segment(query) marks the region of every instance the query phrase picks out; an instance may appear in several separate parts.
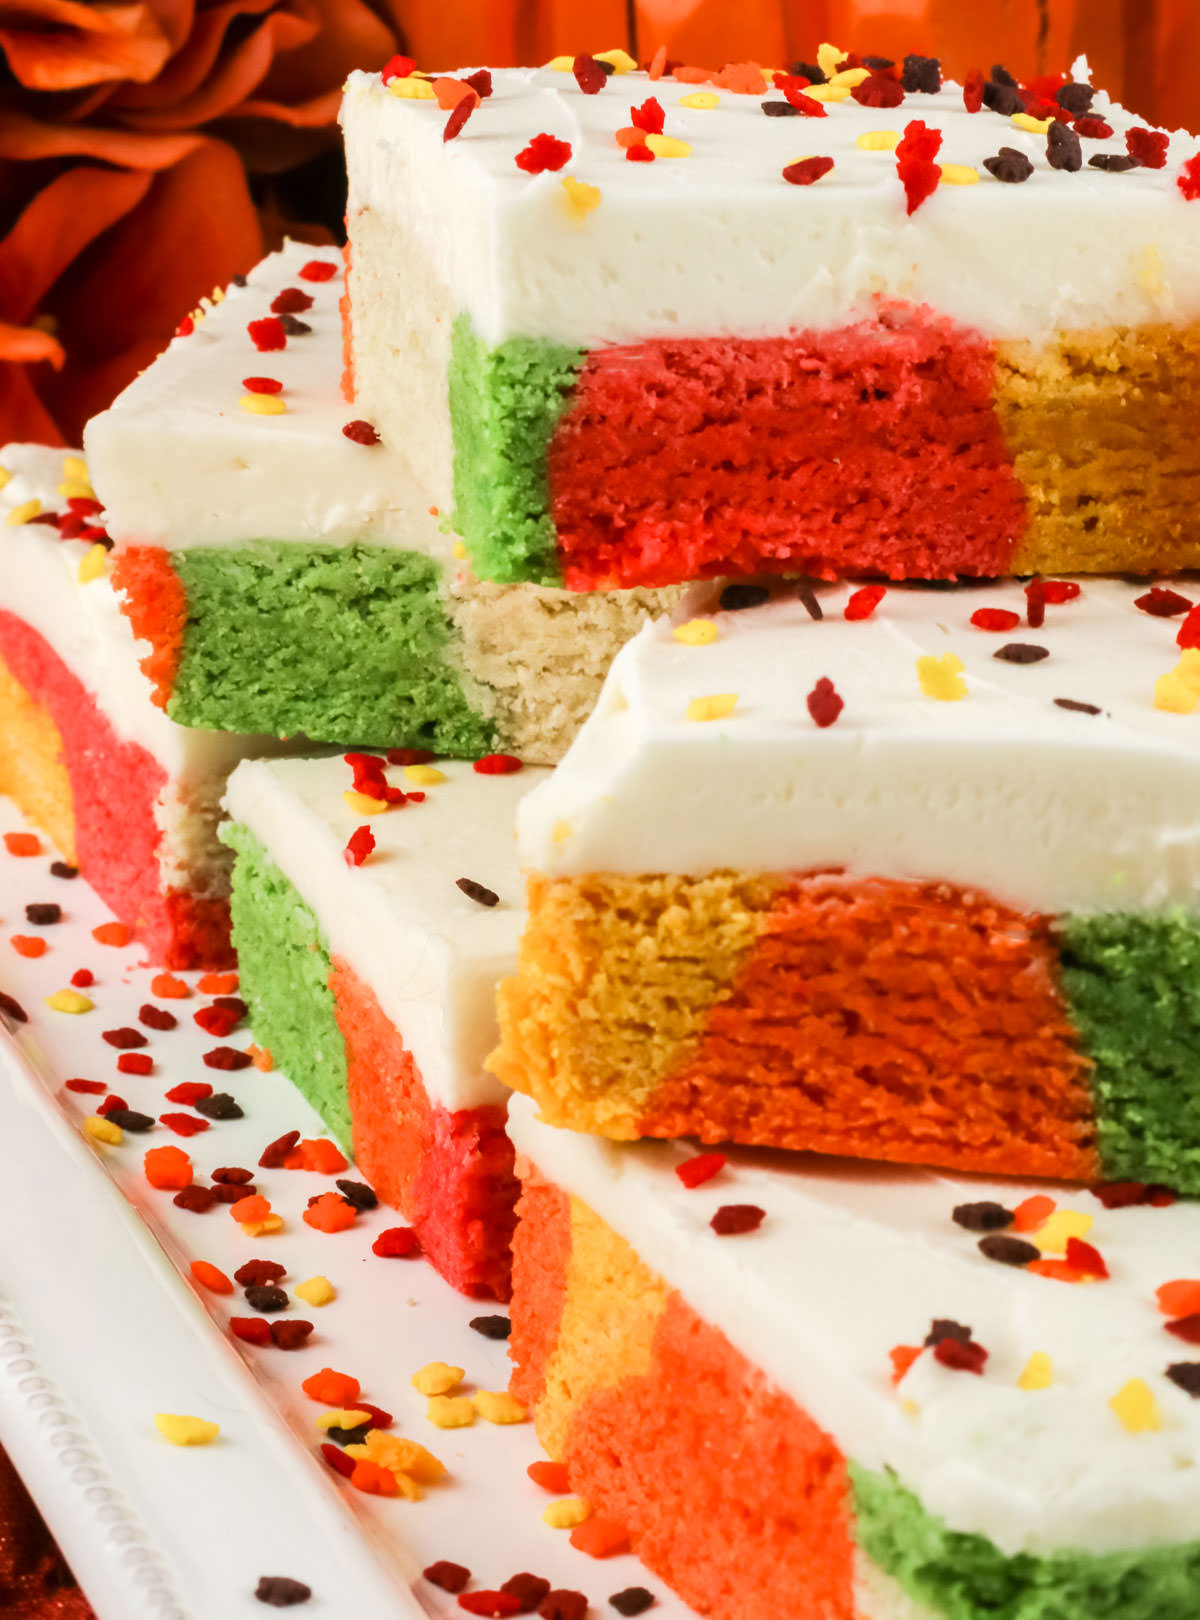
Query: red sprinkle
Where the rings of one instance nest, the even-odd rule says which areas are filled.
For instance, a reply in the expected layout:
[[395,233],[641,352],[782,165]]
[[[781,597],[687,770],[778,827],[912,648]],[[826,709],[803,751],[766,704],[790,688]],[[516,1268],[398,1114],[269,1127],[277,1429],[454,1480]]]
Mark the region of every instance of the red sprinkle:
[[1177,180],[1177,185],[1186,200],[1192,201],[1200,198],[1200,153],[1183,162]]
[[868,619],[886,595],[886,587],[874,585],[860,588],[852,593],[847,602],[844,611],[844,618],[849,621],[856,621]]
[[1152,586],[1149,592],[1134,600],[1135,607],[1155,617],[1173,617],[1188,611],[1193,605],[1189,599],[1176,591],[1161,586]]
[[974,1341],[966,1342],[948,1337],[939,1340],[933,1348],[933,1354],[940,1363],[950,1369],[981,1375],[988,1358],[988,1351]]
[[254,376],[241,379],[243,388],[252,393],[274,395],[281,393],[284,385],[276,379],[266,377]]
[[1190,1344],[1200,1344],[1200,1313],[1194,1313],[1163,1324],[1168,1332]]
[[922,120],[913,120],[906,126],[903,138],[896,149],[897,172],[905,191],[907,212],[910,216],[937,190],[941,175],[940,167],[935,160],[940,150],[942,142],[942,132],[929,128]]
[[128,1109],[128,1103],[116,1093],[110,1093],[97,1108],[97,1113],[102,1116],[106,1115],[114,1109]]
[[782,91],[788,104],[807,117],[827,117],[826,108],[822,102],[803,93],[808,86],[808,81],[801,76],[789,75],[781,75],[775,79],[776,88]]
[[983,105],[985,86],[984,74],[976,68],[968,72],[965,78],[963,86],[963,101],[967,112],[973,114],[979,112]]
[[212,1095],[213,1088],[210,1084],[203,1082],[185,1082],[177,1085],[166,1092],[165,1097],[167,1101],[189,1107]]
[[523,150],[515,156],[514,160],[518,168],[529,174],[560,170],[571,159],[572,151],[571,144],[543,132],[534,136]]
[[[426,1567],[422,1572],[424,1579],[440,1589],[452,1594],[456,1594],[464,1589],[471,1578],[471,1572],[466,1567],[447,1560],[440,1560]],[[339,1452],[339,1456],[345,1455]]]
[[169,1112],[159,1116],[159,1121],[181,1137],[188,1137],[201,1133],[209,1128],[208,1120],[192,1115],[176,1112]]
[[464,82],[472,87],[482,99],[486,99],[492,95],[493,91],[492,75],[489,69],[483,68],[465,76]]
[[313,297],[301,289],[295,288],[284,288],[273,300],[270,307],[274,315],[299,314],[308,311],[313,306]]
[[249,1343],[264,1346],[271,1342],[270,1324],[264,1318],[252,1318],[230,1317],[228,1326],[235,1337]]
[[650,96],[639,106],[631,106],[630,111],[631,121],[634,127],[646,133],[662,134],[665,124],[665,113],[663,108],[655,97]]
[[192,334],[195,328],[192,316],[185,316],[178,324],[175,330],[175,336],[181,337],[185,337]]
[[811,185],[833,169],[835,160],[826,156],[818,156],[800,160],[786,166],[782,172],[783,178],[790,184],[800,186]]
[[175,1028],[178,1022],[176,1016],[168,1010],[148,1002],[141,1005],[138,1012],[139,1021],[148,1027],[159,1032],[165,1032]]
[[144,1076],[150,1074],[153,1068],[153,1060],[148,1054],[133,1052],[125,1052],[117,1059],[117,1068],[120,1073]]
[[282,1168],[287,1155],[295,1148],[300,1138],[299,1130],[292,1130],[279,1137],[265,1148],[258,1162],[259,1167],[271,1169]]
[[1110,1274],[1103,1258],[1098,1250],[1092,1245],[1077,1237],[1070,1237],[1067,1242],[1065,1256],[1067,1265],[1086,1276],[1098,1279],[1107,1279]]
[[375,839],[371,828],[366,824],[356,829],[349,839],[343,852],[346,864],[359,868],[375,848]]
[[694,1189],[716,1176],[725,1166],[727,1159],[725,1155],[718,1152],[699,1154],[675,1167],[675,1174],[687,1189]]
[[836,691],[831,680],[826,677],[820,677],[806,698],[806,705],[811,718],[818,727],[823,729],[836,722],[844,707],[844,701]]
[[873,72],[870,77],[851,89],[851,97],[861,105],[873,108],[896,108],[906,99],[902,84],[888,74]]
[[520,1597],[498,1591],[481,1590],[469,1593],[461,1593],[458,1597],[458,1606],[468,1613],[480,1616],[501,1617],[515,1616],[525,1611],[526,1606]]
[[474,762],[473,767],[474,771],[480,774],[491,775],[512,774],[522,769],[522,761],[514,756],[498,753],[485,756]]
[[88,988],[96,981],[93,972],[85,968],[81,968],[72,973],[70,981],[73,985],[79,988]]
[[1040,581],[1045,602],[1051,605],[1059,605],[1079,597],[1082,589],[1077,582],[1051,579]]
[[285,1320],[273,1320],[270,1324],[270,1332],[271,1340],[275,1347],[284,1350],[292,1350],[302,1348],[314,1331],[313,1323],[305,1320],[292,1318]]
[[415,1231],[407,1227],[396,1227],[382,1231],[372,1244],[372,1251],[376,1256],[388,1258],[395,1257],[405,1258],[416,1257],[421,1251]]
[[338,267],[335,263],[322,260],[311,260],[301,267],[297,273],[300,278],[311,282],[322,283],[329,281],[336,275]]
[[243,1069],[251,1065],[252,1061],[250,1053],[227,1046],[219,1046],[203,1054],[204,1065],[219,1070],[233,1071]]
[[573,60],[572,71],[581,92],[586,95],[595,95],[606,86],[608,76],[602,64],[590,55],[576,55]]
[[235,1012],[215,1006],[208,1006],[198,1010],[193,1016],[196,1024],[207,1033],[218,1039],[222,1039],[233,1031],[241,1021],[241,1016]]
[[333,1470],[344,1478],[348,1478],[353,1474],[356,1460],[350,1457],[336,1445],[330,1442],[323,1442],[320,1447],[321,1454],[326,1462]]
[[106,1083],[78,1078],[65,1081],[65,1089],[76,1093],[89,1094],[103,1094],[107,1089]]
[[1200,646],[1200,605],[1190,609],[1180,626],[1177,635],[1177,645],[1182,649],[1188,649]]
[[720,1235],[737,1235],[750,1232],[758,1228],[765,1218],[765,1211],[757,1206],[731,1204],[721,1206],[711,1218],[710,1225],[714,1232]]
[[999,632],[1010,630],[1020,623],[1020,615],[1009,609],[977,609],[970,617],[970,624],[984,631]]
[[1141,1182],[1127,1181],[1101,1184],[1091,1189],[1093,1195],[1107,1209],[1116,1209],[1141,1205],[1146,1201],[1147,1185]]
[[1081,137],[1095,139],[1106,139],[1111,137],[1114,132],[1113,127],[1105,120],[1098,116],[1084,116],[1076,119],[1074,128]]
[[624,147],[626,161],[637,162],[655,162],[655,154],[644,142]]
[[1169,137],[1167,133],[1135,126],[1126,131],[1126,144],[1129,155],[1135,158],[1143,167],[1151,169],[1160,169],[1166,166],[1169,143]]
[[280,320],[275,315],[248,322],[247,331],[257,350],[265,352],[285,349],[287,342],[286,334]]

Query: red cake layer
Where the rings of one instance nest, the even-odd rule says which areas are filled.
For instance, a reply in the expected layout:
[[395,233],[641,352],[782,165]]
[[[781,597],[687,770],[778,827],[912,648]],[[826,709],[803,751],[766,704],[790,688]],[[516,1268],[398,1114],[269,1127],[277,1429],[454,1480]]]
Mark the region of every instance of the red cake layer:
[[158,855],[162,835],[154,811],[167,779],[162,765],[139,744],[120,738],[93,696],[39,634],[14,614],[0,609],[0,656],[27,693],[49,712],[61,737],[63,761],[71,786],[75,826],[75,852],[81,871],[116,916],[133,927],[152,961],[177,969],[231,964],[228,904],[222,901],[199,899],[185,892],[161,888]]
[[801,572],[823,577],[876,573],[891,577],[1003,574],[1028,524],[1023,486],[1015,475],[994,405],[995,354],[983,336],[920,310],[887,307],[877,317],[844,328],[764,340],[694,339],[602,348],[590,353],[547,453],[551,504],[565,583],[574,590],[665,585],[681,579],[768,572]]
[[513,1152],[505,1131],[505,1111],[499,1105],[452,1111],[430,1099],[418,1067],[372,991],[343,960],[334,957],[330,985],[346,1049],[348,1098],[353,1125],[355,1159],[382,1200],[402,1211],[417,1232],[426,1256],[449,1283],[464,1294],[508,1300],[511,1289],[510,1252],[518,1185],[513,1174]]

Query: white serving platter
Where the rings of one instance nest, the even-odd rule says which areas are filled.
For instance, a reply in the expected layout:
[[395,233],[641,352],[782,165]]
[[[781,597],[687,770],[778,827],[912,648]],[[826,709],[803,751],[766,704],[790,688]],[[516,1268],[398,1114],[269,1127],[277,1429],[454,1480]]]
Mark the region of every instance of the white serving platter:
[[[691,1613],[631,1556],[592,1560],[540,1518],[551,1498],[526,1476],[526,1465],[542,1456],[531,1424],[436,1430],[409,1377],[432,1359],[466,1368],[465,1390],[506,1388],[506,1345],[473,1332],[469,1320],[501,1308],[455,1295],[423,1260],[381,1259],[370,1252],[374,1237],[403,1218],[382,1206],[336,1236],[313,1231],[300,1220],[310,1196],[333,1187],[332,1176],[255,1168],[264,1146],[290,1129],[323,1137],[321,1123],[282,1074],[250,1068],[227,1074],[204,1067],[202,1054],[218,1044],[249,1045],[245,1027],[221,1042],[199,1030],[191,1015],[213,998],[195,991],[187,1001],[154,998],[138,948],[99,945],[90,931],[111,916],[84,882],[49,875],[56,853],[44,838],[40,856],[17,858],[0,847],[0,986],[29,1013],[14,1039],[0,1038],[0,1434],[101,1620],[253,1620],[272,1611],[253,1597],[260,1576],[287,1575],[312,1587],[312,1600],[291,1612],[359,1620],[462,1615],[456,1599],[422,1579],[421,1569],[441,1559],[468,1566],[475,1591],[527,1570],[590,1597],[589,1620],[616,1615],[607,1598],[633,1585],[655,1592],[654,1620],[678,1620]],[[450,1471],[418,1504],[364,1495],[336,1476],[319,1456],[318,1407],[300,1391],[301,1380],[325,1365],[358,1377],[364,1399],[395,1414],[395,1431],[425,1444]],[[321,1273],[337,1288],[335,1301],[317,1310],[294,1298],[286,1314],[313,1321],[316,1331],[301,1350],[258,1349],[232,1337],[228,1317],[255,1315],[241,1295],[211,1295],[190,1281],[189,1262],[207,1259],[229,1275],[252,1256],[285,1264],[284,1288]],[[142,1174],[145,1149],[172,1143],[190,1154],[199,1181],[218,1166],[245,1166],[286,1224],[281,1233],[249,1240],[221,1203],[201,1215],[179,1209]],[[102,1099],[64,1089],[70,1077],[104,1081],[134,1109],[156,1116],[176,1108],[163,1094],[183,1081],[204,1080],[233,1094],[246,1113],[184,1140],[160,1124],[113,1147],[92,1145],[80,1128]],[[155,1070],[147,1077],[121,1075],[102,1031],[138,1024],[138,1009],[149,1000],[179,1016],[175,1030],[147,1033]],[[220,1438],[208,1447],[173,1447],[154,1427],[156,1412],[194,1415],[220,1423]],[[82,967],[94,972],[93,1010],[74,1017],[44,1005]],[[63,906],[63,921],[40,928],[25,921],[25,905],[49,900]],[[44,936],[46,953],[30,960],[12,948],[13,934]],[[9,802],[0,798],[0,832],[27,830]]]

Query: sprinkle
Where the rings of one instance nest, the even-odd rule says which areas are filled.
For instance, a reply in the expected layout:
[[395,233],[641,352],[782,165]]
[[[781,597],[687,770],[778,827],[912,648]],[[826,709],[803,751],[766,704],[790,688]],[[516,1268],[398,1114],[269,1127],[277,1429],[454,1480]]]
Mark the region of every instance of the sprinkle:
[[[859,80],[858,84],[852,87],[852,97],[861,106],[879,109],[892,109],[902,104],[905,98],[904,87],[887,73],[867,71],[867,77]],[[845,75],[837,75],[840,81],[845,81]]]
[[844,618],[849,621],[858,621],[868,619],[886,595],[886,588],[881,586],[867,586],[854,591],[849,598],[844,609]]
[[122,947],[130,943],[133,937],[133,931],[126,924],[114,921],[98,925],[92,931],[92,937],[99,944],[112,947]]
[[247,331],[256,349],[262,352],[281,350],[286,347],[287,340],[282,323],[275,315],[248,322]]
[[1200,649],[1189,648],[1184,650],[1175,669],[1157,678],[1154,689],[1154,708],[1168,712],[1192,713],[1200,700]]
[[1039,119],[1024,112],[1019,112],[1011,115],[1011,121],[1014,126],[1035,135],[1047,134],[1051,127],[1057,121],[1053,118]]
[[963,82],[963,100],[966,111],[970,114],[978,113],[983,105],[985,93],[985,83],[982,73],[976,69],[968,72]]
[[511,1323],[509,1317],[499,1314],[477,1316],[469,1320],[468,1327],[486,1339],[500,1341],[509,1339],[511,1329]]
[[221,1045],[203,1054],[202,1061],[207,1067],[224,1071],[234,1071],[249,1067],[253,1063],[249,1053],[225,1045]]
[[675,1174],[686,1188],[693,1189],[709,1181],[723,1170],[727,1162],[726,1155],[718,1152],[711,1152],[694,1156],[675,1167]]
[[467,1396],[434,1395],[428,1399],[426,1409],[426,1420],[438,1428],[451,1429],[473,1426],[477,1414],[471,1398]]
[[343,800],[354,813],[361,815],[372,815],[384,813],[392,808],[390,802],[353,789],[346,789],[342,795]]
[[339,267],[336,263],[323,260],[311,260],[299,269],[297,274],[300,279],[318,283],[323,283],[332,279],[337,273]]
[[459,1385],[465,1376],[465,1369],[453,1366],[441,1361],[429,1362],[410,1377],[410,1384],[420,1393],[427,1396],[446,1395]]
[[588,1612],[588,1599],[583,1593],[567,1589],[555,1589],[549,1592],[537,1609],[541,1620],[585,1620]]
[[720,97],[713,92],[697,91],[680,98],[678,105],[693,110],[711,110],[719,105]]
[[757,1206],[746,1204],[730,1204],[719,1207],[712,1217],[709,1223],[713,1231],[720,1236],[745,1234],[755,1231],[762,1223],[765,1218],[765,1211]]
[[607,82],[608,75],[599,61],[588,55],[577,55],[572,61],[572,73],[581,92],[585,95],[594,95],[604,88]]
[[74,990],[64,988],[45,998],[45,1004],[52,1010],[71,1015],[80,1015],[93,1009],[94,1003],[87,997]]
[[622,1617],[634,1617],[640,1615],[653,1606],[656,1601],[653,1594],[645,1588],[633,1586],[613,1594],[608,1599],[609,1604]]
[[600,205],[602,194],[600,188],[569,175],[564,175],[560,181],[568,213],[577,222],[581,222]]
[[1134,607],[1155,617],[1174,617],[1189,611],[1193,605],[1190,599],[1175,591],[1164,587],[1152,586],[1150,591],[1134,600]]
[[916,670],[920,688],[925,695],[940,701],[959,701],[967,696],[967,687],[962,675],[963,667],[962,661],[953,652],[940,655],[924,655],[916,659]]
[[147,1043],[147,1037],[139,1030],[131,1026],[123,1026],[118,1028],[102,1032],[102,1039],[109,1045],[119,1050],[130,1050],[144,1047]]
[[511,774],[522,769],[522,761],[514,756],[506,754],[489,754],[472,763],[474,771],[480,774],[489,775]]
[[1167,133],[1135,126],[1126,131],[1126,144],[1128,153],[1141,165],[1149,169],[1162,169],[1166,164],[1170,138]]
[[427,80],[414,76],[396,77],[386,81],[389,92],[401,99],[426,100],[436,100],[436,95],[432,84]]
[[243,409],[253,414],[268,415],[279,415],[287,413],[288,407],[283,399],[274,395],[255,393],[248,393],[240,397],[239,404]]
[[528,1611],[517,1597],[497,1591],[479,1590],[474,1592],[461,1594],[458,1599],[458,1606],[469,1614],[488,1617],[492,1620],[499,1620]]
[[610,65],[616,74],[621,75],[635,70],[638,64],[628,52],[621,48],[616,47],[595,54],[596,60]]
[[339,1194],[331,1191],[320,1195],[303,1211],[302,1220],[315,1230],[330,1234],[347,1230],[354,1225],[357,1217],[357,1209]]
[[1080,139],[1069,126],[1056,119],[1050,124],[1047,142],[1047,162],[1052,169],[1068,172],[1078,172],[1082,166],[1082,153]]
[[42,842],[35,834],[24,832],[10,832],[3,835],[4,846],[9,854],[21,858],[33,857],[42,853]]
[[414,1230],[407,1227],[394,1227],[381,1232],[372,1243],[372,1253],[381,1258],[416,1258],[420,1253],[419,1241]]
[[1051,1387],[1053,1380],[1053,1366],[1052,1359],[1045,1351],[1035,1351],[1030,1356],[1017,1380],[1018,1387],[1025,1391],[1034,1391]]
[[262,1576],[257,1583],[254,1594],[256,1600],[264,1604],[278,1608],[294,1606],[308,1601],[312,1595],[312,1590],[307,1584],[286,1576]]
[[81,584],[88,584],[103,576],[107,570],[107,548],[100,542],[91,546],[80,561],[77,571],[77,581]]
[[528,1417],[527,1407],[506,1391],[478,1391],[471,1399],[477,1413],[487,1422],[499,1425],[511,1425],[525,1422]]
[[443,1559],[428,1566],[422,1572],[423,1578],[440,1589],[452,1594],[456,1594],[464,1589],[471,1578],[471,1571],[465,1567]]
[[934,161],[942,145],[942,133],[926,126],[922,120],[914,120],[906,125],[903,138],[895,150],[897,174],[903,184],[906,200],[906,212],[910,216],[937,190],[941,176],[940,166]]
[[704,646],[712,644],[719,636],[718,626],[714,620],[706,618],[696,618],[674,627],[672,634],[675,640],[688,646]]
[[[663,134],[650,133],[646,137],[645,145],[658,158],[670,159],[675,158],[685,158],[692,155],[692,147],[688,142]],[[832,160],[828,161],[832,167]]]
[[571,144],[544,132],[535,135],[524,149],[514,157],[515,165],[524,172],[533,175],[547,171],[556,171],[562,169],[572,156]]
[[1200,1344],[1200,1312],[1196,1312],[1164,1324],[1166,1331],[1188,1343],[1195,1344]]
[[967,186],[977,184],[980,179],[979,171],[970,165],[954,164],[941,164],[940,169],[940,183],[957,186]]
[[1093,139],[1108,139],[1113,135],[1114,131],[1112,126],[1103,118],[1096,116],[1084,116],[1076,119],[1075,127],[1076,131],[1081,137]]
[[1084,1277],[1099,1280],[1109,1279],[1110,1274],[1108,1268],[1099,1251],[1092,1245],[1073,1235],[1067,1239],[1065,1256],[1067,1264]]
[[418,786],[435,785],[447,781],[445,773],[433,766],[426,764],[415,764],[403,767],[403,773],[406,780]]
[[11,509],[6,516],[5,522],[11,526],[20,526],[29,522],[41,512],[42,508],[40,500],[32,498]]
[[1089,158],[1089,166],[1105,172],[1120,173],[1128,172],[1141,167],[1137,159],[1128,155],[1103,153],[1094,155]]
[[153,1069],[153,1060],[149,1055],[136,1052],[124,1052],[117,1060],[117,1070],[122,1073],[145,1076],[151,1073]]
[[191,996],[191,990],[186,981],[165,972],[155,975],[151,982],[151,993],[162,999],[181,999]]
[[569,1497],[549,1504],[542,1513],[543,1522],[555,1529],[571,1529],[587,1520],[591,1514],[591,1506],[580,1497]]
[[970,617],[970,625],[985,631],[998,632],[1010,630],[1020,623],[1020,615],[1010,610],[982,608],[975,611]]
[[834,160],[829,157],[818,156],[799,159],[787,165],[782,171],[783,178],[790,184],[798,186],[807,186],[813,184],[834,168]]
[[1000,660],[1020,665],[1025,665],[1038,662],[1049,656],[1049,649],[1034,644],[1010,643],[994,652],[993,656]]
[[738,700],[737,694],[714,694],[695,698],[687,704],[686,715],[689,721],[704,722],[726,719],[732,716]]
[[1161,1412],[1151,1390],[1142,1378],[1132,1378],[1110,1399],[1109,1404],[1127,1431],[1133,1434],[1160,1430],[1162,1426]]
[[370,828],[364,825],[359,827],[351,835],[343,851],[343,855],[347,864],[353,867],[360,867],[375,848],[375,838]]
[[980,1232],[993,1232],[1010,1226],[1013,1221],[1013,1212],[994,1200],[959,1204],[952,1210],[952,1221],[966,1230]]
[[17,935],[12,936],[10,942],[13,948],[23,957],[30,959],[40,957],[48,949],[46,940],[39,936]]
[[343,425],[342,432],[343,436],[355,443],[368,447],[378,445],[381,441],[378,431],[371,423],[363,419],[355,419]]
[[902,139],[900,132],[895,130],[876,130],[864,132],[857,137],[855,146],[868,151],[894,151]]
[[1060,1209],[1049,1215],[1032,1240],[1043,1254],[1065,1252],[1069,1238],[1085,1238],[1094,1225],[1094,1217],[1083,1212],[1069,1209]]
[[1200,1363],[1190,1362],[1170,1364],[1165,1370],[1165,1376],[1193,1398],[1200,1397]]
[[192,1416],[163,1413],[157,1413],[154,1419],[155,1426],[170,1443],[177,1446],[189,1446],[206,1445],[212,1442],[220,1432],[218,1424]]
[[1053,700],[1054,705],[1067,711],[1078,712],[1094,716],[1103,712],[1099,706],[1078,700],[1060,697]]
[[952,1337],[945,1337],[934,1343],[933,1350],[935,1359],[950,1370],[968,1372],[981,1377],[988,1357],[988,1351],[972,1340],[965,1341]]
[[283,387],[282,383],[275,379],[264,377],[247,377],[242,380],[242,386],[250,392],[272,395],[280,393]]
[[123,1139],[123,1133],[118,1125],[101,1116],[87,1116],[82,1123],[83,1133],[90,1138],[113,1146],[120,1145]]
[[1156,1290],[1156,1300],[1160,1311],[1171,1317],[1180,1317],[1200,1313],[1200,1281],[1185,1279],[1176,1279],[1159,1286]]
[[495,907],[499,901],[499,895],[471,878],[461,878],[456,881],[456,887],[470,899],[486,907]]
[[335,1184],[346,1198],[362,1211],[378,1208],[379,1200],[373,1189],[364,1183],[346,1179],[339,1179]]
[[6,992],[0,991],[0,1015],[14,1023],[23,1024],[28,1022],[28,1014],[18,1001]]
[[836,691],[832,681],[826,677],[820,677],[806,698],[806,706],[811,718],[818,727],[824,729],[836,722],[844,707],[844,701]]
[[576,1550],[598,1560],[625,1554],[630,1551],[629,1533],[623,1525],[616,1521],[597,1516],[593,1516],[583,1524],[574,1528],[570,1535],[570,1544]]
[[1034,171],[1033,164],[1025,154],[1012,147],[1002,147],[995,156],[988,157],[983,160],[983,166],[997,180],[1006,184],[1021,183],[1029,179]]

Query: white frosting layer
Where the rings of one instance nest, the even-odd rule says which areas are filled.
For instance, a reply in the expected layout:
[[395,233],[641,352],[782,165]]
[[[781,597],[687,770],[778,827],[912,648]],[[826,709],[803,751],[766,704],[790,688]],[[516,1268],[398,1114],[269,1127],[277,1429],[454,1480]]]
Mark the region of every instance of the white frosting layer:
[[[1007,1554],[1077,1548],[1095,1552],[1197,1539],[1200,1529],[1200,1404],[1164,1377],[1165,1367],[1195,1354],[1165,1331],[1153,1290],[1167,1280],[1195,1275],[1200,1247],[1200,1204],[1107,1211],[1087,1192],[1058,1193],[1060,1204],[1095,1216],[1090,1238],[1108,1261],[1110,1280],[1070,1285],[988,1261],[950,1217],[955,1204],[993,1198],[1009,1206],[1039,1189],[862,1163],[734,1149],[722,1175],[692,1192],[684,1189],[672,1169],[695,1150],[684,1144],[616,1144],[538,1124],[533,1103],[518,1095],[510,1103],[510,1136],[541,1172],[594,1209],[697,1312],[803,1407],[853,1461],[872,1469],[889,1468],[954,1530],[985,1535]],[[921,1345],[934,1317],[966,1324],[990,1355],[983,1376],[947,1369],[926,1351],[894,1390],[888,1352],[896,1344]],[[1144,1378],[1162,1411],[1160,1432],[1130,1433],[1107,1404],[1130,1378]],[[754,1234],[719,1239],[707,1224],[717,1207],[733,1202],[759,1205],[767,1218]],[[1051,1356],[1055,1381],[1045,1390],[1023,1392],[1016,1381],[1035,1350]]]
[[[525,902],[512,836],[516,803],[548,770],[529,767],[511,775],[481,776],[469,763],[438,761],[447,781],[420,789],[394,767],[388,774],[394,785],[428,794],[426,801],[369,818],[377,848],[361,867],[351,868],[343,858],[344,845],[365,818],[342,800],[353,774],[341,756],[244,763],[232,775],[225,801],[229,817],[249,828],[316,916],[333,956],[343,959],[371,990],[414,1057],[430,1095],[451,1110],[504,1102],[508,1093],[482,1066],[498,1039],[494,985],[514,968]],[[493,908],[468,898],[455,885],[460,877],[472,878],[500,896]]]
[[[1114,175],[1085,166],[1093,153],[1125,153],[1124,131],[1141,121],[1097,93],[1094,109],[1114,127],[1112,139],[1084,142],[1085,168],[1073,174],[1047,166],[1046,141],[992,112],[966,113],[960,88],[948,83],[939,95],[913,94],[893,110],[864,108],[852,100],[828,104],[824,119],[764,117],[758,96],[723,93],[712,111],[685,108],[680,101],[707,88],[633,73],[613,77],[598,95],[583,96],[569,72],[517,69],[493,72],[494,94],[477,109],[459,138],[443,144],[444,114],[435,102],[397,99],[374,73],[351,74],[342,112],[350,183],[349,230],[363,209],[395,223],[490,343],[523,333],[579,345],[722,333],[756,336],[843,323],[882,297],[924,303],[995,338],[1044,338],[1059,328],[1195,319],[1200,313],[1200,207],[1184,200],[1176,185],[1180,164],[1198,149],[1193,136],[1174,135],[1167,168]],[[893,153],[857,148],[862,133],[903,127],[916,118],[945,133],[939,162],[976,167],[1005,145],[1027,154],[1037,170],[1027,182],[944,186],[909,218]],[[666,109],[666,133],[691,143],[691,157],[630,164],[613,136],[649,94]],[[573,155],[564,170],[529,177],[516,167],[514,157],[540,131],[570,142]],[[602,201],[580,226],[564,209],[563,175],[600,187]],[[833,156],[836,168],[811,187],[792,187],[781,178],[785,164],[813,154]]]
[[[334,355],[340,352],[341,256],[337,250],[291,243],[256,266],[244,287],[232,286],[189,335],[177,338],[85,431],[85,444],[94,483],[116,542],[177,548],[247,544],[263,540],[343,544],[364,540],[444,555],[454,542],[441,534],[427,494],[397,450],[386,443],[367,447],[348,440],[341,429],[363,413],[341,397]],[[272,300],[285,288],[298,288],[313,297],[313,306],[297,316],[312,332],[288,338],[285,350],[258,352],[247,332],[248,322],[268,316]],[[244,377],[265,377],[282,382],[286,415],[257,415],[241,407]],[[298,269],[313,259],[338,265],[335,277],[323,283],[299,279]]]
[[[1078,599],[1046,609],[1045,626],[990,633],[970,626],[970,615],[982,608],[1026,609],[1024,590],[1016,582],[949,592],[893,586],[867,622],[842,617],[851,586],[818,587],[825,618],[816,623],[794,596],[740,613],[715,613],[720,638],[706,647],[680,644],[665,621],[647,627],[616,657],[597,708],[552,779],[523,803],[519,819],[522,861],[553,876],[601,871],[702,874],[720,869],[787,871],[843,867],[853,874],[940,880],[983,889],[1012,905],[1042,912],[1195,903],[1200,884],[1200,717],[1155,709],[1155,678],[1176,666],[1178,619],[1151,617],[1132,604],[1149,587],[1085,578]],[[920,690],[916,659],[955,653],[965,666],[966,698],[941,702]],[[805,698],[822,676],[831,679],[845,706],[837,723],[820,730],[809,717]],[[737,694],[736,709],[728,720],[688,721],[690,700],[711,694]],[[992,656],[1009,641],[1049,648],[1042,662],[1020,666]],[[681,619],[716,602],[715,589],[697,589]],[[1099,705],[1100,716],[1064,710],[1056,698]],[[1178,585],[1194,601],[1195,584]]]
[[7,515],[35,498],[44,512],[61,512],[64,454],[79,454],[37,445],[9,445],[0,451],[0,465],[13,475],[0,492],[0,605],[30,625],[84,685],[120,736],[143,747],[163,768],[168,779],[156,811],[164,835],[159,857],[164,881],[189,883],[189,867],[210,854],[211,831],[206,822],[235,763],[249,752],[278,750],[278,740],[186,728],[173,723],[152,701],[151,688],[139,665],[149,648],[136,641],[106,573],[84,584],[78,580],[79,565],[90,549],[90,541],[60,539],[57,529],[37,523],[8,526]]

